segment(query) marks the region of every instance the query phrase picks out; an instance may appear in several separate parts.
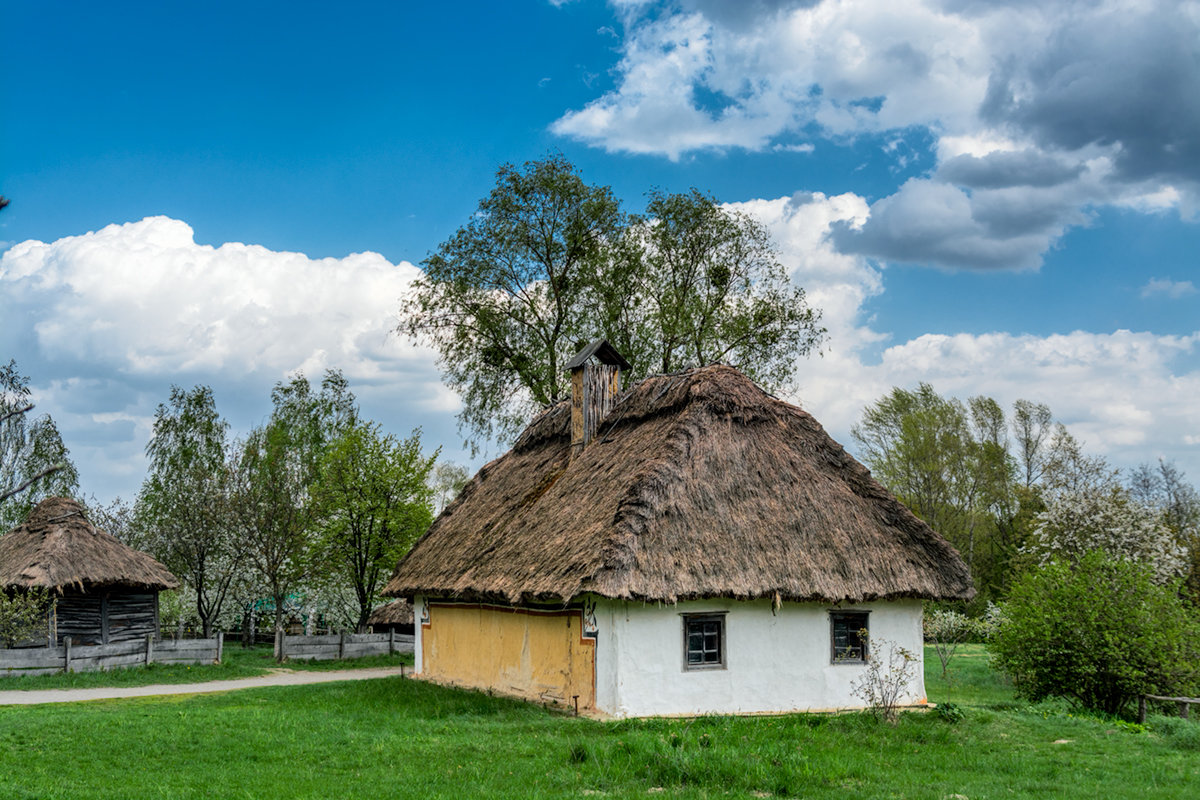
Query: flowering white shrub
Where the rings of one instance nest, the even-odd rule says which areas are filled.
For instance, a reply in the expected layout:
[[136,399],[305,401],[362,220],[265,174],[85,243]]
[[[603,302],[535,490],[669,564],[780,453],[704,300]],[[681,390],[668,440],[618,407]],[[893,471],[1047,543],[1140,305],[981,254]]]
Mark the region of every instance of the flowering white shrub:
[[1158,583],[1164,583],[1178,577],[1187,566],[1187,551],[1177,541],[1159,512],[1132,499],[1124,489],[1113,487],[1085,489],[1077,492],[1059,492],[1050,499],[1047,509],[1038,516],[1038,524],[1025,550],[1043,564],[1058,560],[1077,562],[1088,552],[1099,551],[1112,558],[1149,565]]

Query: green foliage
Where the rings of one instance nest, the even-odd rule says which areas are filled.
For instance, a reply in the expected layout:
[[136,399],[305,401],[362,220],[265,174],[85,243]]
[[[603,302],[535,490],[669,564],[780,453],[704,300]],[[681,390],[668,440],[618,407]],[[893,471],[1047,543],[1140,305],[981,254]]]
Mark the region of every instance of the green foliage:
[[790,385],[797,357],[808,353],[825,332],[818,324],[820,313],[807,306],[803,289],[793,285],[779,260],[768,232],[750,216],[722,208],[713,196],[694,190],[676,195],[651,190],[645,216],[631,219],[620,243],[610,249],[602,272],[589,288],[590,314],[598,320],[598,334],[606,337],[633,364],[635,377],[715,363],[732,364],[770,390]]
[[430,476],[429,482],[433,500],[435,514],[440,513],[449,503],[453,501],[469,481],[471,476],[466,467],[452,462],[439,462],[434,468]]
[[1179,694],[1197,690],[1200,628],[1173,588],[1157,584],[1146,566],[1092,552],[1075,563],[1048,563],[1029,573],[1014,585],[1005,609],[1006,620],[992,637],[991,646],[997,666],[1011,677],[1019,694],[1035,701],[1051,697],[1063,697],[1083,707],[1116,714],[1140,693]]
[[357,628],[363,629],[384,581],[399,560],[432,522],[430,475],[440,449],[427,456],[422,453],[419,429],[405,440],[382,434],[377,423],[356,422],[343,429],[324,451],[312,492],[321,531],[316,556],[354,589],[359,609]]
[[28,377],[20,374],[14,359],[0,367],[0,533],[23,523],[34,506],[44,498],[54,496],[73,496],[78,490],[78,474],[54,421],[49,415],[33,418],[30,414],[34,409]]
[[1200,493],[1184,479],[1184,474],[1172,463],[1160,459],[1157,465],[1143,464],[1133,470],[1128,481],[1129,495],[1140,504],[1157,510],[1163,523],[1187,555],[1185,588],[1194,605],[1200,605]]
[[1200,586],[1200,497],[1172,465],[1161,464],[1157,471],[1145,466],[1135,473],[1127,490],[1118,483],[1119,474],[1101,457],[1090,456],[1062,424],[1054,422],[1048,406],[1017,399],[1009,417],[993,399],[975,396],[966,402],[941,396],[924,382],[912,391],[897,387],[866,409],[852,432],[862,460],[889,490],[959,550],[972,574],[978,594],[965,611],[976,617],[986,604],[1005,598],[1012,581],[1034,564],[1054,558],[1075,557],[1094,548],[1153,564],[1164,581],[1189,568],[1195,586]]
[[107,504],[102,504],[92,495],[83,501],[87,518],[96,528],[108,533],[134,549],[149,552],[153,545],[152,536],[139,523],[135,507],[118,496],[114,498]]
[[938,395],[931,385],[922,383],[913,391],[897,388],[864,411],[862,419],[851,431],[861,448],[861,457],[872,473],[915,513],[960,550],[984,597],[990,588],[999,585],[1025,533],[1012,524],[1019,516],[1021,500],[1015,489],[1016,463],[1009,453],[1005,416],[996,402],[986,397],[972,398],[968,404]]
[[438,353],[445,383],[462,397],[461,426],[483,438],[511,435],[526,423],[532,409],[550,404],[568,395],[570,386],[562,368],[581,342],[593,337],[594,327],[579,310],[590,275],[596,274],[606,243],[615,240],[622,226],[618,203],[610,188],[585,185],[570,162],[558,154],[522,166],[505,165],[498,170],[496,186],[469,221],[422,263],[426,274],[413,284],[413,293],[402,309],[401,331],[431,344]]
[[822,335],[817,312],[805,306],[804,292],[791,284],[764,229],[748,217],[720,208],[713,198],[696,191],[674,195],[651,191],[646,218],[624,216],[610,188],[587,185],[563,155],[551,155],[518,168],[507,164],[498,171],[496,185],[474,216],[423,263],[425,273],[402,308],[401,332],[435,347],[445,382],[464,400],[459,425],[476,441],[514,436],[534,412],[570,394],[563,366],[586,341],[607,337],[633,366],[632,378],[718,362],[732,363],[770,388],[788,384],[797,357],[810,351]]
[[51,602],[47,592],[39,587],[26,590],[0,591],[0,646],[12,647],[21,642],[37,639],[44,644],[47,636],[47,611]]
[[307,579],[320,571],[320,564],[313,557],[320,530],[318,505],[312,494],[327,447],[357,423],[358,413],[354,396],[341,372],[329,370],[317,391],[301,373],[286,383],[278,383],[272,391],[273,411],[265,425],[253,429],[241,443],[236,457],[234,505],[250,565],[273,602],[276,630],[283,627],[288,598]]
[[145,449],[150,466],[135,506],[128,532],[195,591],[196,612],[206,637],[211,635],[213,623],[222,610],[234,582],[241,577],[245,548],[233,515],[228,423],[218,415],[212,389],[200,384],[189,391],[172,385],[169,400],[156,409],[152,438]]
[[952,702],[946,702],[935,705],[934,713],[936,717],[948,723],[953,724],[960,722],[966,718],[966,713],[961,707]]

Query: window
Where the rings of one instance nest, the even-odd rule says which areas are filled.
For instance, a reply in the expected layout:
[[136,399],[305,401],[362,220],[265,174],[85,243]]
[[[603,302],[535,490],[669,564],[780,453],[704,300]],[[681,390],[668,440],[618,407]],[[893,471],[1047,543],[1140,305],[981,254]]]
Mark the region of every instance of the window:
[[724,639],[724,614],[714,615],[683,615],[684,652],[684,670],[721,669],[725,667]]
[[832,663],[864,663],[868,656],[868,642],[867,633],[869,612],[854,611],[840,612],[830,612],[832,655]]

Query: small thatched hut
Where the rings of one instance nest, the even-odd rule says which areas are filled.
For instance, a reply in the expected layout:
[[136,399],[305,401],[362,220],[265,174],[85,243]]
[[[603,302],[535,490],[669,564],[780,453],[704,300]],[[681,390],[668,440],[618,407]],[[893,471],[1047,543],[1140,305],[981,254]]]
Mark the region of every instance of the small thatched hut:
[[0,588],[10,592],[40,587],[49,591],[54,601],[48,612],[47,638],[58,644],[69,635],[74,644],[99,644],[146,637],[159,632],[158,591],[178,587],[179,581],[155,558],[129,547],[112,536],[95,528],[86,518],[82,504],[72,499],[58,497],[45,499],[34,508],[25,523],[0,537]]
[[[759,712],[862,707],[851,687],[870,657],[869,642],[889,639],[918,654],[922,652],[922,599],[967,599],[974,594],[969,573],[955,549],[887,492],[804,411],[770,396],[732,367],[712,366],[646,380],[615,396],[619,357],[606,346],[592,346],[572,362],[575,396],[538,415],[507,453],[484,467],[400,563],[383,593],[413,598],[417,619],[416,670],[432,679],[564,703],[614,716]],[[908,702],[924,702],[923,678],[917,677],[904,694]]]
[[380,633],[392,631],[396,633],[410,635],[414,635],[414,614],[412,605],[405,599],[397,599],[379,606],[373,610],[367,621],[368,626],[376,633]]

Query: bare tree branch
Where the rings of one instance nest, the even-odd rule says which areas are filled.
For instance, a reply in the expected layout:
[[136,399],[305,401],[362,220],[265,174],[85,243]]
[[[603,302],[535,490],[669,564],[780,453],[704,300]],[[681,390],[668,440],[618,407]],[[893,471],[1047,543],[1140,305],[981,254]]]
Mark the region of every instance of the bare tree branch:
[[42,470],[15,488],[0,493],[0,503],[23,492],[39,480],[60,471],[65,468],[65,464],[55,464]]

